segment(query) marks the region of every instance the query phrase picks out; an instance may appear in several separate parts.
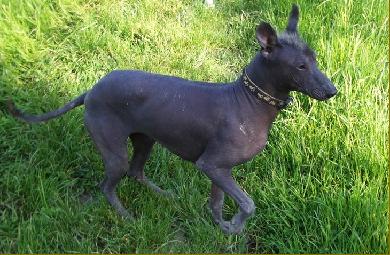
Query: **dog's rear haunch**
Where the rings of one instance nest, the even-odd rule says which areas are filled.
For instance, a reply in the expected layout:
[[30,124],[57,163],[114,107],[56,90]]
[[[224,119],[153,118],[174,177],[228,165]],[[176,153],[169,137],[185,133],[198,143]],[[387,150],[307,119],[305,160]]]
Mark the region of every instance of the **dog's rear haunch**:
[[[270,128],[280,110],[289,104],[289,91],[297,91],[319,100],[329,99],[338,92],[327,77],[318,69],[314,51],[303,42],[297,32],[298,16],[298,7],[293,5],[286,29],[278,35],[268,23],[263,22],[256,28],[256,36],[260,46],[259,51],[236,81],[224,84],[217,84],[187,80],[175,77],[130,70],[121,70],[113,71],[104,77],[89,91],[57,110],[38,116],[25,114],[14,107],[13,103],[9,102],[10,112],[17,117],[28,122],[41,122],[57,117],[78,106],[85,104],[85,125],[103,159],[105,168],[105,177],[101,185],[101,189],[109,202],[121,216],[131,217],[118,198],[115,190],[117,185],[124,176],[132,177],[159,193],[170,195],[145,177],[144,167],[154,143],[158,142],[172,152],[184,159],[193,162],[211,181],[210,206],[213,218],[225,233],[241,233],[246,221],[255,211],[255,203],[237,184],[232,178],[231,173],[233,167],[249,160],[264,148]],[[239,205],[239,210],[230,221],[224,221],[222,213],[225,192]],[[134,149],[130,165],[128,161],[127,145],[129,137]]]

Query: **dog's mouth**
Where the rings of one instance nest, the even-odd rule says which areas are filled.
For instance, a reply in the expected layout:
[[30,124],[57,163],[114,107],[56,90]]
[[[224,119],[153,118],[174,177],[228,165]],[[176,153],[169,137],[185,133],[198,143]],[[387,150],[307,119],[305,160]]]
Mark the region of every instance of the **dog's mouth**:
[[291,77],[294,82],[296,87],[296,91],[300,92],[312,98],[320,101],[324,101],[329,99],[336,95],[338,92],[336,88],[331,82],[329,79],[325,78],[320,79],[318,78],[313,80],[315,80],[314,84],[310,84],[309,86],[302,84],[299,82],[297,80],[292,74]]
[[302,86],[297,90],[300,92],[307,95],[312,98],[320,101],[324,101],[329,99],[336,95],[338,91],[337,90],[334,86],[329,89],[330,90],[325,90],[319,87],[315,87],[315,88],[309,90]]

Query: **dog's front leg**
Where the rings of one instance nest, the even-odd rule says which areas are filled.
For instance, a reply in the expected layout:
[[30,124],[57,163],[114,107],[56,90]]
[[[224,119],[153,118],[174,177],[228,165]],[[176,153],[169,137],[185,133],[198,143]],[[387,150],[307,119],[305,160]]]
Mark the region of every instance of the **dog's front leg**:
[[[240,188],[233,179],[231,175],[231,169],[227,168],[219,168],[210,163],[208,163],[201,158],[195,164],[210,178],[212,182],[224,192],[228,194],[239,206],[239,210],[230,221],[222,221],[222,207],[220,208],[221,212],[221,216],[220,217],[218,209],[215,211],[217,219],[220,219],[219,224],[223,231],[227,234],[233,234],[240,233],[243,229],[245,225],[246,220],[253,214],[255,210],[255,206],[253,200],[244,192]],[[213,197],[215,205],[218,204],[222,201],[219,190],[215,189],[218,196]],[[214,218],[214,212],[213,215]]]
[[209,205],[213,219],[217,224],[221,224],[222,221],[223,223],[223,216],[222,212],[224,201],[224,194],[223,190],[219,188],[216,184],[212,183],[211,187]]

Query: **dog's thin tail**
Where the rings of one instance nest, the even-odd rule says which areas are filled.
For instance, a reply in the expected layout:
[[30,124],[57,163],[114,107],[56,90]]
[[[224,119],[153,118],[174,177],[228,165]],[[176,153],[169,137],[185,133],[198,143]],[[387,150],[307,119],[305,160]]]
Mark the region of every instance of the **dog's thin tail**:
[[47,121],[51,119],[55,118],[66,113],[74,108],[84,104],[84,100],[87,94],[87,92],[86,92],[68,103],[62,107],[58,109],[39,115],[33,115],[27,114],[16,108],[16,107],[12,100],[9,99],[7,102],[8,109],[11,114],[15,117],[29,123],[34,123]]

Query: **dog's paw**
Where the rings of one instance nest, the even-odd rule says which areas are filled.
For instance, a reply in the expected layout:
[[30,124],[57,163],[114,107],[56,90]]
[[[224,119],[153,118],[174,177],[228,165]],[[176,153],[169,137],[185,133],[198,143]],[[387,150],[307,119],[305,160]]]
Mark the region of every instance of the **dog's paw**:
[[244,227],[244,224],[238,224],[232,221],[221,221],[223,222],[219,222],[219,224],[222,230],[225,234],[240,234],[242,231]]
[[130,221],[135,220],[135,219],[132,213],[126,210],[118,210],[119,216],[123,217],[122,218],[122,219]]
[[162,190],[160,193],[160,194],[169,199],[177,199],[178,197],[173,191],[169,190]]

